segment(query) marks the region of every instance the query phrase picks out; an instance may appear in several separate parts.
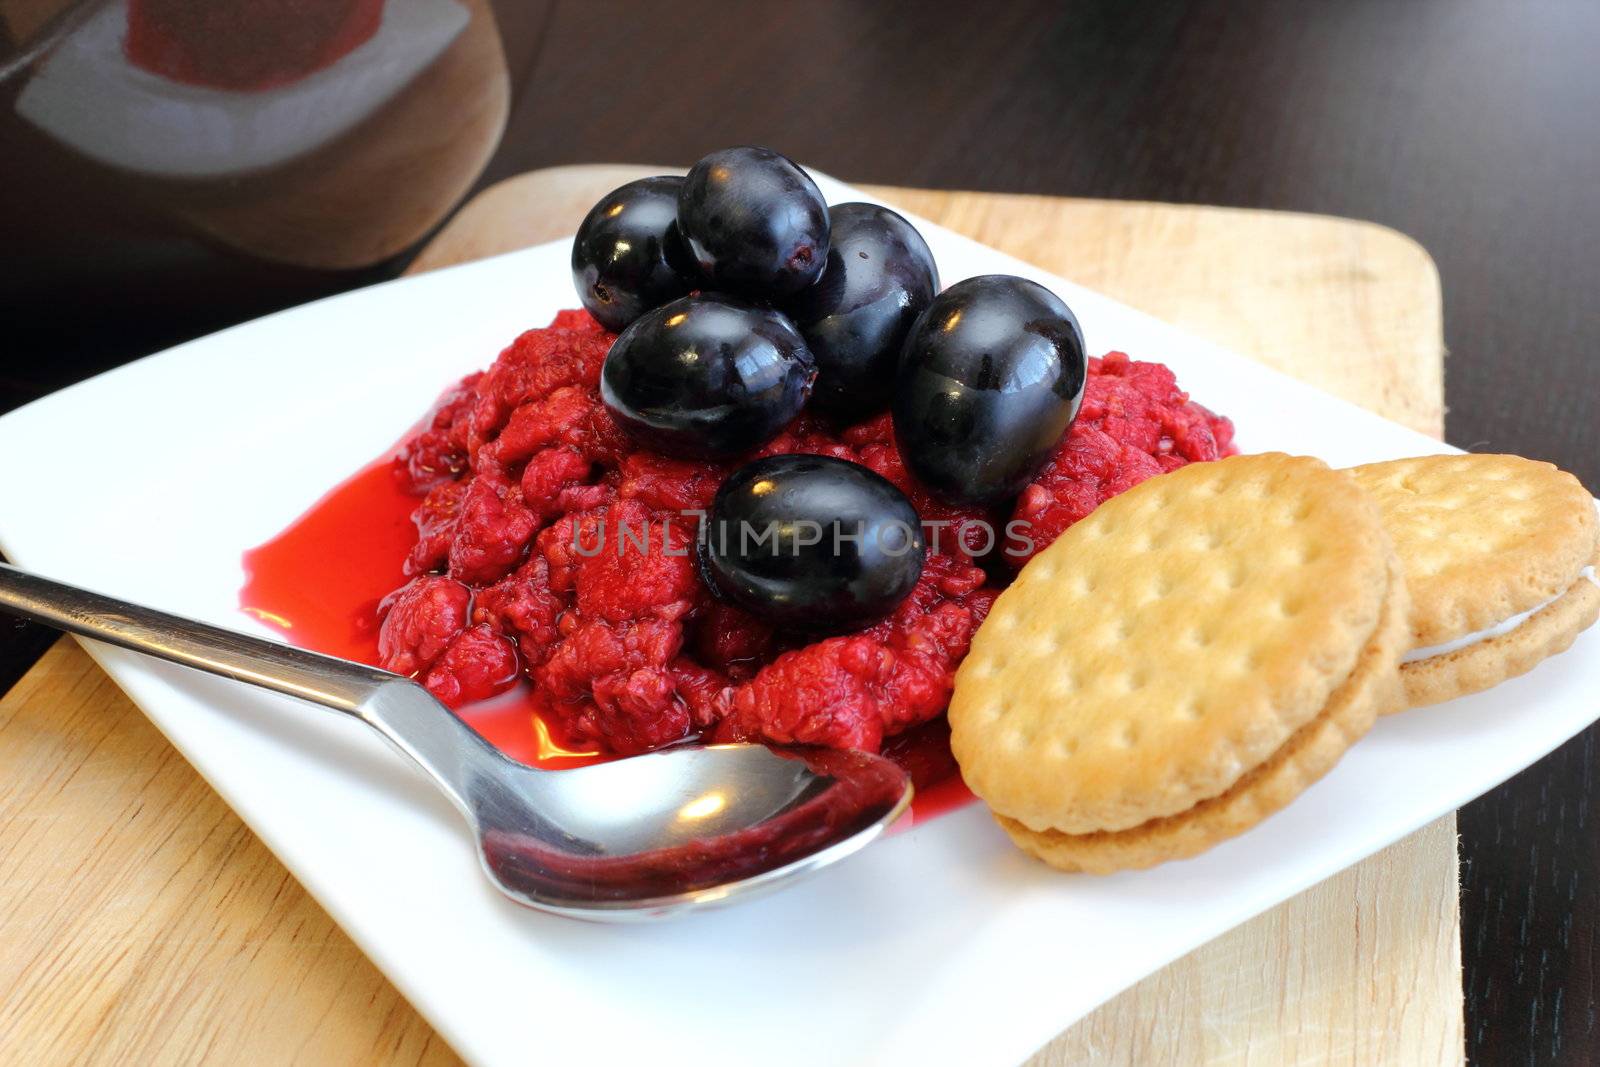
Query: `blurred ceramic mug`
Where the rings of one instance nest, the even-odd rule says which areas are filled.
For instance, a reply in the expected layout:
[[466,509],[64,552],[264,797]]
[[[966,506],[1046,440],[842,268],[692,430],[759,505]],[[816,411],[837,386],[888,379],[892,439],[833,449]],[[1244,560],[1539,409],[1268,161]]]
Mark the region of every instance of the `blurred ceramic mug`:
[[[7,211],[33,210],[23,202],[67,198],[88,202],[140,230],[177,229],[257,260],[326,272],[369,268],[411,248],[443,219],[483,171],[503,132],[511,94],[503,48],[489,0],[0,0],[0,169],[9,192],[27,186],[28,197],[8,197]],[[50,224],[17,217],[16,227],[48,245]]]

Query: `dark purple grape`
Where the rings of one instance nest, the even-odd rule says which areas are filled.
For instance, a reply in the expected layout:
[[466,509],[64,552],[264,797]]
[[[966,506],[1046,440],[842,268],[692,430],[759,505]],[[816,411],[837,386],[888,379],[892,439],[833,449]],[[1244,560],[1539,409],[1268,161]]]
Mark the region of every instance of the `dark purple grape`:
[[840,632],[864,627],[887,616],[916,585],[923,567],[924,547],[916,509],[892,483],[859,464],[816,455],[779,455],[756,460],[734,471],[719,489],[710,508],[699,547],[702,572],[709,587],[719,597],[781,627],[814,632]]
[[759,446],[777,434],[804,406],[816,374],[813,359],[797,329],[777,311],[727,296],[706,294],[681,298],[638,317],[613,343],[602,368],[601,393],[604,404],[630,433],[647,446],[669,455],[687,458],[729,458]]
[[831,240],[825,268],[817,282],[789,303],[787,310],[816,358],[819,374],[811,403],[842,420],[853,423],[887,407],[894,383],[898,356],[904,341],[918,315],[930,304],[938,290],[938,271],[927,243],[910,223],[889,208],[864,203],[848,203],[831,207]]
[[813,283],[823,270],[829,247],[829,213],[823,196],[808,175],[789,159],[767,148],[739,147],[715,152],[701,159],[690,171],[678,199],[678,221],[689,250],[709,288],[766,301],[781,301]]
[[1082,332],[1070,308],[1045,287],[1015,276],[987,275],[961,281],[938,296],[913,326],[900,358],[892,407],[896,441],[910,471],[940,499],[959,506],[997,504],[1019,494],[1053,453],[1080,409],[1088,366]]
[[677,200],[685,179],[673,176],[656,176],[629,182],[601,198],[585,217],[573,243],[571,261],[574,283],[584,307],[608,330],[621,331],[642,313],[686,294],[692,288],[696,269],[676,223]]

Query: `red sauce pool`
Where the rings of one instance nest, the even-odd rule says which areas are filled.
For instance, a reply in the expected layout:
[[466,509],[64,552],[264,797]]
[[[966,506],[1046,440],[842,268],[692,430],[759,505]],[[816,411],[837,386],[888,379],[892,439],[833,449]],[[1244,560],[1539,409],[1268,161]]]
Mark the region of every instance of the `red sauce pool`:
[[[376,666],[379,600],[407,581],[401,567],[416,538],[410,517],[418,501],[396,486],[388,456],[376,460],[333,489],[279,535],[244,554],[245,584],[239,596],[242,610],[282,633],[292,644]],[[457,714],[493,744],[517,760],[548,769],[580,766],[601,759],[596,752],[567,750],[557,743],[533,710],[526,685],[494,698],[460,709]],[[918,787],[911,818],[898,824],[903,828],[966,805],[974,799],[959,777],[949,754],[947,729],[942,718],[890,741],[885,752],[910,770]]]

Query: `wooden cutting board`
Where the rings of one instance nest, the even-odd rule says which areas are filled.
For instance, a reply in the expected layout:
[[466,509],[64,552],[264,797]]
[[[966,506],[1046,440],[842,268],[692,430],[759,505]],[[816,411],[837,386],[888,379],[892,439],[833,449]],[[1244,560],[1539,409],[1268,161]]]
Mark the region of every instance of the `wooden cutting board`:
[[[149,1063],[451,1063],[453,1053],[106,676],[70,640],[62,640],[0,704],[0,1062]],[[1438,279],[1430,258],[1413,241],[1376,225],[1333,218],[1201,207],[874,188],[882,198],[1190,329],[1432,435],[1442,432],[1442,341]],[[1038,1053],[1034,1065],[1200,1063],[1459,1064],[1463,1048],[1454,816],[1450,816],[1194,952],[1101,1007]],[[594,166],[537,171],[497,185],[476,198],[439,234],[411,269],[419,272],[569,234],[594,199],[649,168]],[[1228,397],[1203,397],[1227,412]]]

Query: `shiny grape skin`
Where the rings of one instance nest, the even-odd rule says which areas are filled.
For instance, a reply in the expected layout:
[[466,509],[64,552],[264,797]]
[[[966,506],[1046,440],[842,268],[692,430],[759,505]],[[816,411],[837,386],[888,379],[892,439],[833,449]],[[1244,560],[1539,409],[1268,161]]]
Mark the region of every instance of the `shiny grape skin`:
[[789,159],[769,149],[749,146],[722,150],[704,157],[690,170],[679,197],[678,220],[689,250],[709,289],[734,293],[757,301],[776,302],[791,297],[814,282],[823,270],[829,247],[829,214],[823,195],[808,175]]
[[929,306],[938,290],[938,272],[931,250],[916,229],[895,211],[874,204],[850,203],[832,206],[830,246],[824,271],[819,279],[786,306],[816,359],[819,373],[812,404],[842,421],[856,422],[886,408],[894,385],[897,359],[904,341],[917,317]]
[[583,306],[607,329],[619,333],[641,314],[690,292],[697,271],[676,223],[677,200],[685,179],[674,176],[655,176],[628,182],[599,200],[584,219],[573,242],[571,262],[574,283]]
[[749,463],[730,474],[714,498],[698,549],[703,577],[715,595],[781,627],[815,633],[839,633],[863,628],[889,615],[916,584],[923,566],[924,545],[916,510],[895,486],[869,469],[844,460],[812,455],[777,455]]
[[1034,282],[1012,276],[990,275],[960,281],[938,296],[914,325],[900,357],[892,408],[896,440],[910,470],[937,497],[956,506],[998,504],[1018,495],[1054,452],[1081,405],[1087,370],[1084,338],[1073,312],[1054,294]]
[[716,293],[681,298],[638,317],[614,342],[604,361],[601,377],[601,399],[623,427],[645,446],[674,457],[702,459],[730,458],[767,442],[797,415],[808,399],[815,376],[814,361],[801,336],[780,312]]

